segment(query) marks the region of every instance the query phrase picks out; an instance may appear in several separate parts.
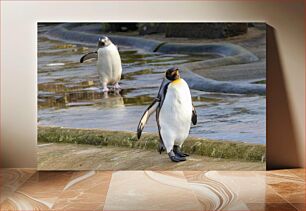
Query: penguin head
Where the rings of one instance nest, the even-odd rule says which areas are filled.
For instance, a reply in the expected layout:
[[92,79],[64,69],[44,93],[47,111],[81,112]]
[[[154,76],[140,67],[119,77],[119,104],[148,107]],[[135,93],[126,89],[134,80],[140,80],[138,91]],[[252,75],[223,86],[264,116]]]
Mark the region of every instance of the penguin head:
[[109,38],[105,36],[103,36],[99,38],[98,44],[98,48],[102,48],[107,46],[111,44],[111,42]]
[[171,68],[166,71],[166,78],[171,81],[172,81],[176,80],[180,78],[179,69],[175,67]]

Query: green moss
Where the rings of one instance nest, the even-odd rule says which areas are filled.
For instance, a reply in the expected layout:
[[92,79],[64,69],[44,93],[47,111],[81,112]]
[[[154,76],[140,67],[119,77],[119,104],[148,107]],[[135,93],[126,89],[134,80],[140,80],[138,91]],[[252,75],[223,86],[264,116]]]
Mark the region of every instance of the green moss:
[[[124,131],[108,131],[96,129],[84,129],[66,128],[56,127],[38,126],[38,142],[66,143],[81,144],[87,144],[99,146],[99,147],[112,146],[135,148],[150,150],[156,150],[159,142],[159,138],[157,134],[149,133],[144,133],[139,141],[137,140],[136,133]],[[260,161],[266,152],[265,145],[257,144],[250,144],[238,142],[221,141],[217,141],[200,138],[189,137],[184,144],[182,150],[187,153],[211,157],[217,158],[234,159],[248,161]]]

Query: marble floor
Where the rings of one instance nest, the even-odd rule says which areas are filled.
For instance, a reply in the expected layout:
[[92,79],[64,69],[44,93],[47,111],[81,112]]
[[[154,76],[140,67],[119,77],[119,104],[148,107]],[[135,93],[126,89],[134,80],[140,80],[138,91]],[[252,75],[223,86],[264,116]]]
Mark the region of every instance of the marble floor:
[[1,183],[1,210],[273,210],[277,211],[288,210],[305,210],[305,169],[293,169],[269,171],[163,171],[74,171],[37,171],[30,169],[1,169],[0,175]]

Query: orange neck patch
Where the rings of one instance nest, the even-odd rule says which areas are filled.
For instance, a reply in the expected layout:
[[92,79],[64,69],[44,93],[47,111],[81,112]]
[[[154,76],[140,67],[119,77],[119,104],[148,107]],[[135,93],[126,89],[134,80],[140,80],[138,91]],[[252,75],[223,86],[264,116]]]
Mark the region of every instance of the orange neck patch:
[[177,79],[172,82],[173,85],[180,84],[182,82],[181,78]]

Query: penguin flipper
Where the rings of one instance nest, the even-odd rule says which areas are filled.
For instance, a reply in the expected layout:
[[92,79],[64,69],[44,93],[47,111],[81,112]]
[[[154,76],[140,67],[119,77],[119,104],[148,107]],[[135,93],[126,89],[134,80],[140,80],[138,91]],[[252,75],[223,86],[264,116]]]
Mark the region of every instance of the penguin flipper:
[[98,54],[95,50],[95,52],[90,52],[81,57],[80,62],[81,63],[82,63],[88,60],[93,59],[97,59],[98,58]]
[[193,125],[196,125],[197,123],[197,114],[195,109],[193,105],[192,108],[192,120],[191,118]]
[[147,122],[152,113],[154,113],[158,107],[159,105],[159,100],[156,98],[146,110],[142,116],[142,118],[141,118],[137,128],[137,136],[139,140],[140,138],[145,125]]

